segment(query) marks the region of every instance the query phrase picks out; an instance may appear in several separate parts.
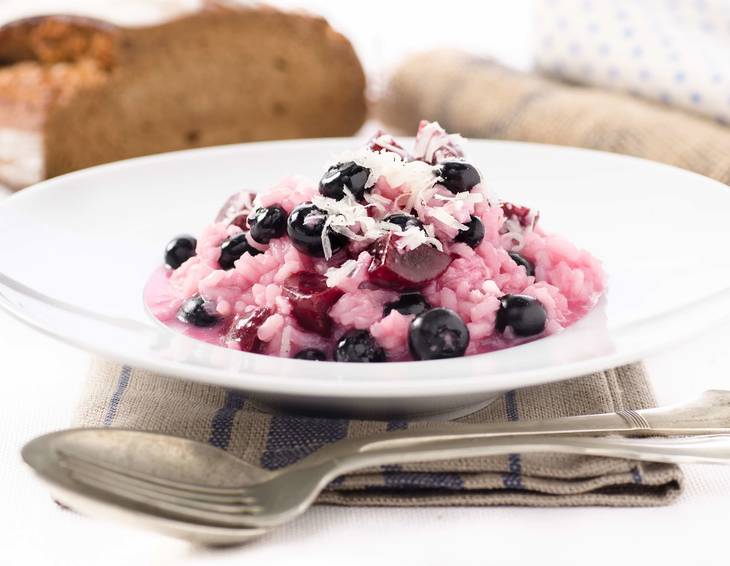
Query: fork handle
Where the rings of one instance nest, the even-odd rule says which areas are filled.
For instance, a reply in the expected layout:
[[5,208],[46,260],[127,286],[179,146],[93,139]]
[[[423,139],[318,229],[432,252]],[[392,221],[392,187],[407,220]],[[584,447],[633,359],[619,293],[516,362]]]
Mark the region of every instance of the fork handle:
[[502,455],[514,452],[524,453],[551,452],[630,459],[634,460],[680,464],[693,463],[716,464],[730,464],[730,434],[675,438],[643,438],[564,436],[531,436],[454,439],[447,444],[436,442],[423,444],[406,450],[390,448],[365,453],[353,454],[340,459],[327,475],[329,480],[343,474],[374,466]]
[[703,393],[697,400],[677,405],[636,411],[567,417],[554,419],[500,423],[474,424],[441,423],[424,428],[393,432],[361,439],[350,439],[337,442],[323,448],[296,464],[295,467],[307,467],[342,458],[343,455],[372,453],[391,450],[404,451],[427,445],[447,446],[455,442],[466,442],[507,437],[514,439],[522,436],[551,435],[597,435],[616,434],[638,436],[688,436],[722,434],[730,433],[730,391],[713,390]]

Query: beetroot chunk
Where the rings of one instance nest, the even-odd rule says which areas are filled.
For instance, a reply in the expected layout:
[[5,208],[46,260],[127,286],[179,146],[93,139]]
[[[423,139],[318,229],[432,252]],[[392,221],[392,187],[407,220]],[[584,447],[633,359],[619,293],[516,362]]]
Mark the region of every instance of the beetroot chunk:
[[393,234],[391,233],[375,242],[372,251],[373,259],[368,270],[369,280],[379,286],[404,291],[421,288],[445,272],[452,260],[450,256],[427,244],[422,244],[412,250],[400,251],[396,248]]
[[271,310],[266,307],[260,307],[248,313],[243,314],[236,317],[230,326],[225,340],[228,347],[237,347],[242,351],[256,353],[261,351],[263,344],[257,335],[259,327],[266,321],[271,314]]
[[243,191],[234,194],[229,197],[216,215],[215,222],[225,221],[229,223],[237,226],[243,229],[247,229],[246,223],[248,215],[251,210],[253,201],[255,194],[247,191]]
[[531,216],[532,211],[527,207],[522,206],[507,202],[502,202],[500,206],[506,218],[517,220],[522,227],[527,227],[532,223]]
[[292,313],[301,327],[324,337],[331,337],[333,322],[328,312],[333,305],[344,293],[341,289],[328,287],[324,276],[311,272],[300,272],[288,278],[283,287],[283,293],[289,300],[292,306]]

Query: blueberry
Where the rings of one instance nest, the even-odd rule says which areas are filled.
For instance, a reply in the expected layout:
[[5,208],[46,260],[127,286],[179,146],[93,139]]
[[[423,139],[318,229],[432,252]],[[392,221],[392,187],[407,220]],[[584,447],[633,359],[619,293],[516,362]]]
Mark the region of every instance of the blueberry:
[[528,276],[534,276],[534,267],[532,263],[528,260],[516,252],[509,252],[509,255],[516,264],[524,267]]
[[361,166],[350,160],[349,162],[339,163],[329,168],[319,183],[319,192],[324,196],[337,200],[341,200],[345,195],[344,189],[348,189],[358,201],[362,201],[366,190],[365,186],[370,175],[370,169]]
[[473,248],[477,247],[483,240],[485,232],[483,223],[477,216],[471,216],[471,220],[466,224],[467,230],[459,231],[455,238],[455,241],[464,243]]
[[473,187],[481,182],[481,178],[479,172],[473,165],[461,160],[450,160],[442,162],[438,165],[437,173],[443,179],[438,182],[454,194],[470,191]]
[[270,240],[282,237],[286,232],[287,213],[281,206],[275,205],[269,207],[257,209],[254,214],[249,216],[247,221],[250,228],[250,236],[257,242],[263,244],[268,244]]
[[248,253],[252,256],[262,253],[261,251],[253,247],[248,241],[246,233],[242,233],[228,239],[222,243],[219,264],[222,269],[227,270],[232,269],[235,263],[244,253]]
[[514,334],[520,337],[526,337],[535,335],[544,332],[547,316],[544,306],[535,298],[525,295],[506,295],[500,298],[500,305],[496,319],[496,327],[499,332],[504,332],[507,327],[511,327]]
[[433,308],[418,315],[411,323],[409,330],[408,342],[411,355],[417,360],[429,360],[450,358],[463,356],[469,343],[469,330],[459,315],[450,309],[442,308]]
[[197,240],[193,237],[189,235],[182,235],[173,239],[166,245],[164,258],[167,266],[172,269],[176,269],[186,261],[196,255],[196,250]]
[[385,304],[383,314],[384,317],[388,315],[393,309],[404,315],[418,315],[427,310],[432,309],[421,293],[415,292],[402,294],[396,301]]
[[177,318],[181,322],[198,327],[212,327],[219,323],[222,319],[215,311],[213,305],[197,294],[184,302],[178,311]]
[[[287,223],[287,231],[293,245],[297,250],[310,256],[321,257],[325,256],[322,244],[322,235],[327,217],[327,212],[310,203],[303,203],[295,208],[289,216]],[[329,230],[328,236],[333,254],[345,246],[347,242],[347,237]]]
[[423,231],[424,229],[423,223],[415,216],[403,213],[397,213],[384,217],[383,221],[399,226],[403,232],[404,231],[411,227],[415,227]]
[[386,358],[384,350],[367,330],[361,330],[355,329],[349,331],[341,337],[336,346],[334,357],[335,361],[342,362],[372,363],[377,362],[385,362]]
[[299,351],[293,358],[299,359],[317,361],[325,361],[327,358],[325,353],[321,350],[314,348],[309,348]]

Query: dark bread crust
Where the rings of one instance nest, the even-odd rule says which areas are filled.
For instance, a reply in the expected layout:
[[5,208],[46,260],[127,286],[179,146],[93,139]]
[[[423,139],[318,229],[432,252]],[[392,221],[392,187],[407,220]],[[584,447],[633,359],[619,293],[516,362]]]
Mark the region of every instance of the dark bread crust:
[[0,60],[20,66],[32,64],[70,65],[80,61],[94,64],[105,74],[47,107],[42,120],[46,177],[114,160],[186,148],[259,140],[352,135],[362,124],[366,116],[365,79],[361,64],[348,40],[333,30],[321,17],[289,13],[263,7],[232,7],[210,1],[205,9],[152,26],[133,28],[116,27],[90,19],[52,16],[17,22],[0,29]]

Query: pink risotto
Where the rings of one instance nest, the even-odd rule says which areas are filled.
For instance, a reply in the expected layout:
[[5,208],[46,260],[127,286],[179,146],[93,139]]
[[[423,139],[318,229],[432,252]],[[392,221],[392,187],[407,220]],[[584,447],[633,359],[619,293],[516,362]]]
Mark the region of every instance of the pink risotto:
[[465,157],[462,137],[447,133],[436,123],[422,122],[410,152],[391,136],[379,131],[364,147],[343,153],[327,168],[318,184],[299,177],[287,177],[273,187],[256,193],[240,192],[229,198],[214,221],[196,238],[186,235],[175,237],[165,249],[165,265],[152,276],[144,298],[151,312],[166,325],[198,339],[247,352],[320,361],[373,362],[440,359],[493,351],[556,333],[586,314],[603,292],[605,278],[599,260],[564,239],[543,231],[537,211],[494,197],[478,167]]

